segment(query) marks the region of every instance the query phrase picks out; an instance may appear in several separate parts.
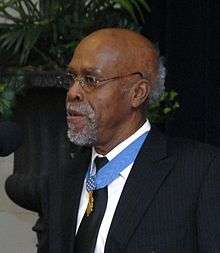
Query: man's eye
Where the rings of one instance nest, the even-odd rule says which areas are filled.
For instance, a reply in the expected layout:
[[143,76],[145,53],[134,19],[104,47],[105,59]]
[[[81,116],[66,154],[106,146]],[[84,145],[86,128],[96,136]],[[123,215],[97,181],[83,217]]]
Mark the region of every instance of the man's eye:
[[65,84],[69,86],[70,86],[75,82],[76,76],[74,73],[68,72],[67,72],[65,76]]
[[71,80],[71,78],[69,74],[67,73],[64,73],[57,75],[56,78],[59,84],[60,85],[65,88],[68,88],[70,84]]
[[76,77],[76,74],[69,72],[66,74],[66,78],[70,80],[74,81]]
[[96,84],[96,78],[93,76],[86,76],[84,77],[85,83],[89,86],[95,86]]

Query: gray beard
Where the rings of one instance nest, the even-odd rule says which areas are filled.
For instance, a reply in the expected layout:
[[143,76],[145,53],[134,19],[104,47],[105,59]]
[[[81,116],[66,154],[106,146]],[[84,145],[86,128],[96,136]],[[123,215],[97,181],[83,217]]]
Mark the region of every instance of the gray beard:
[[67,135],[70,141],[75,144],[81,146],[89,146],[93,144],[97,141],[97,123],[95,115],[95,112],[92,107],[88,104],[82,104],[75,106],[76,105],[71,105],[71,103],[67,103],[67,108],[71,108],[71,109],[83,114],[86,115],[87,119],[87,123],[85,127],[80,131],[76,131],[75,125],[68,123],[68,126]]

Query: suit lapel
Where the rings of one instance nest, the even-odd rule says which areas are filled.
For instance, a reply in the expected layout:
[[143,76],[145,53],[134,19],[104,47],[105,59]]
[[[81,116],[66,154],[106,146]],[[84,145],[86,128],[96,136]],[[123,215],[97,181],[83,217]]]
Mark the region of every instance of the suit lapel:
[[107,239],[105,248],[105,252],[112,252],[112,247],[115,243],[120,250],[119,252],[123,252],[129,240],[151,203],[155,195],[163,181],[169,173],[173,166],[174,160],[173,158],[167,156],[166,141],[162,134],[153,129],[152,129],[149,134],[138,155],[128,178],[117,206]]
[[[85,176],[90,161],[91,151],[87,148],[83,148],[85,149],[80,149],[80,151],[76,153],[74,158],[63,168],[64,171],[61,175],[59,179],[59,185],[55,186],[58,190],[60,195],[54,194],[55,196],[53,200],[56,204],[57,208],[53,214],[53,220],[53,224],[51,224],[54,229],[55,230],[50,232],[57,236],[51,236],[54,240],[56,237],[59,242],[54,243],[57,247],[53,252],[61,253],[62,252],[73,252],[74,239],[77,221],[78,208],[80,200],[81,194],[82,189]],[[55,212],[56,216],[54,214]]]

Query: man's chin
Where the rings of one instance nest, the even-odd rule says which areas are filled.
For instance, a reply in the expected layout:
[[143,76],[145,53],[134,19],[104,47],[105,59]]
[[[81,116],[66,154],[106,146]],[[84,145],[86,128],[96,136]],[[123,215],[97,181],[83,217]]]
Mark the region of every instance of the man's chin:
[[74,129],[69,128],[67,132],[67,135],[70,141],[76,145],[83,146],[92,146],[96,140],[96,136],[94,135],[90,135],[81,130],[82,131],[77,131],[76,129],[72,130]]

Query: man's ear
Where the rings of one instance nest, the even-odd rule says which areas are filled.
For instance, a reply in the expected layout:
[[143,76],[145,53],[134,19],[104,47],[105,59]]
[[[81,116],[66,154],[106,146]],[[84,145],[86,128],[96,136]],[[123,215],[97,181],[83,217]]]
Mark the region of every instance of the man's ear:
[[151,87],[150,82],[148,80],[142,79],[143,80],[139,80],[132,88],[131,106],[134,108],[136,108],[138,107],[146,101],[149,95],[149,94]]

